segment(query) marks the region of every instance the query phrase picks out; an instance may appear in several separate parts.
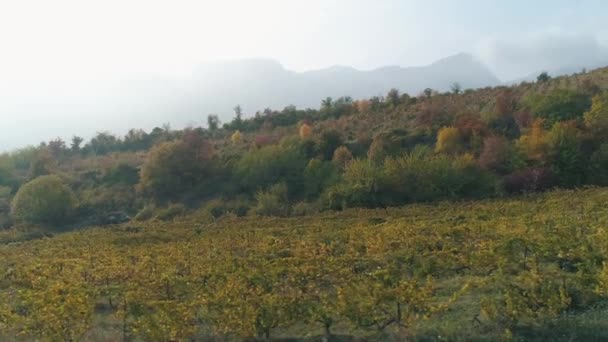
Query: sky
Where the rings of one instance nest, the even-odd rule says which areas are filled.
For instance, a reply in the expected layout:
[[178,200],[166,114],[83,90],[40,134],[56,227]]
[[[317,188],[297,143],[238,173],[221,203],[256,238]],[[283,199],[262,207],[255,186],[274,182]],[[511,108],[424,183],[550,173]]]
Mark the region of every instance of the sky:
[[14,119],[19,110],[9,113],[8,109],[24,104],[41,112],[21,117],[24,121],[48,117],[37,103],[60,102],[67,97],[82,102],[104,90],[111,82],[140,75],[189,75],[198,64],[210,61],[256,58],[271,58],[279,61],[288,69],[300,71],[343,65],[366,70],[388,65],[413,66],[428,64],[441,58],[462,52],[470,52],[506,82],[543,70],[572,66],[608,63],[608,1],[602,0],[281,0],[203,0],[193,1],[171,0],[102,0],[98,1],[80,0],[0,0],[0,118],[6,122]]

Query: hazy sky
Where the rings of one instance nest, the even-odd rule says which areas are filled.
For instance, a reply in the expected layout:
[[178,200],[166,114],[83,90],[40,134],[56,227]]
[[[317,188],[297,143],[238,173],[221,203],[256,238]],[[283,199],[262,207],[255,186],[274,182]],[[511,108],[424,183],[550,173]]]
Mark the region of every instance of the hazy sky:
[[[71,134],[78,133],[79,122],[65,119],[65,115],[90,122],[96,118],[81,113],[80,104],[93,105],[108,115],[117,115],[111,103],[97,104],[90,100],[112,87],[112,82],[143,75],[188,75],[197,64],[207,61],[260,57],[276,59],[289,69],[300,71],[338,65],[348,65],[360,69],[370,69],[387,65],[411,66],[428,64],[438,59],[461,52],[472,53],[491,68],[502,80],[510,80],[545,69],[555,69],[565,66],[608,64],[608,0],[254,0],[200,0],[196,1],[112,0],[89,1],[85,0],[0,0],[0,117],[4,123],[0,128],[0,147],[47,139],[51,130],[69,127]],[[30,131],[15,129],[30,125]],[[31,135],[29,139],[20,139],[24,134]]]
[[196,1],[112,0],[95,1],[79,0],[1,1],[0,8],[0,72],[3,80],[19,81],[69,79],[100,79],[136,72],[186,73],[197,63],[210,60],[268,57],[281,61],[286,67],[297,70],[319,68],[339,64],[365,69],[391,64],[406,66],[426,64],[434,60],[463,51],[475,53],[503,78],[519,77],[540,66],[569,62],[576,57],[602,53],[608,41],[608,2],[604,0],[314,0],[301,1],[281,0],[200,0]]

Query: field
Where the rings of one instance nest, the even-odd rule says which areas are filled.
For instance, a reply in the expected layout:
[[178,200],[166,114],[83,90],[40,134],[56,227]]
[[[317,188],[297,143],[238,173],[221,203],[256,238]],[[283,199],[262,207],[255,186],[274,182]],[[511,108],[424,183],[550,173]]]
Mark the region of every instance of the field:
[[254,339],[301,340],[424,340],[608,340],[607,306],[604,297],[608,292],[608,267],[602,266],[608,255],[608,191],[600,187],[574,191],[562,190],[522,197],[471,202],[450,202],[371,210],[350,210],[303,217],[273,218],[227,216],[214,221],[204,210],[167,222],[156,221],[74,231],[41,238],[16,232],[4,232],[0,238],[7,242],[0,247],[0,339],[69,341],[172,340],[231,340]]

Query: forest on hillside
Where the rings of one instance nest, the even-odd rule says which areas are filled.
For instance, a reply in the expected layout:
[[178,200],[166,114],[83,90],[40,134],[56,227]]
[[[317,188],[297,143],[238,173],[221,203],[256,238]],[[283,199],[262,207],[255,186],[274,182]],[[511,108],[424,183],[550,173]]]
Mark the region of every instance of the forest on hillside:
[[539,191],[555,187],[570,188],[592,185],[608,185],[608,69],[599,70],[554,78],[543,72],[536,82],[472,90],[453,84],[451,92],[441,94],[429,88],[415,96],[391,90],[386,96],[355,100],[349,97],[323,99],[319,109],[298,109],[292,106],[279,111],[266,109],[246,119],[237,105],[233,121],[222,124],[216,115],[207,115],[208,128],[194,127],[173,131],[168,124],[147,132],[135,128],[122,138],[106,132],[99,133],[88,142],[76,135],[70,143],[59,139],[0,155],[0,224],[7,229],[14,225],[58,228],[101,223],[110,214],[118,212],[143,220],[155,218],[168,219],[203,206],[217,217],[227,214],[235,215],[290,216],[357,207],[384,207],[446,199],[476,199]]

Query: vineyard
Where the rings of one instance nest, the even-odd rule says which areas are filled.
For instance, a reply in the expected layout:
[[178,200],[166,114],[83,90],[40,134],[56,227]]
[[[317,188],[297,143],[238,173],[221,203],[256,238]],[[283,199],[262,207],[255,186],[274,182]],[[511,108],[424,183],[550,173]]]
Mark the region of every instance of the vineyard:
[[292,218],[228,217],[215,220],[202,211],[167,222],[154,221],[75,231],[37,239],[9,243],[0,247],[0,336],[1,340],[98,341],[148,341],[288,339],[314,341],[323,339],[344,341],[362,337],[372,341],[433,340],[533,340],[583,340],[608,338],[605,298],[608,293],[608,218],[608,191],[600,187],[574,191],[563,190],[523,197],[469,202],[446,202],[387,209],[356,209]]

